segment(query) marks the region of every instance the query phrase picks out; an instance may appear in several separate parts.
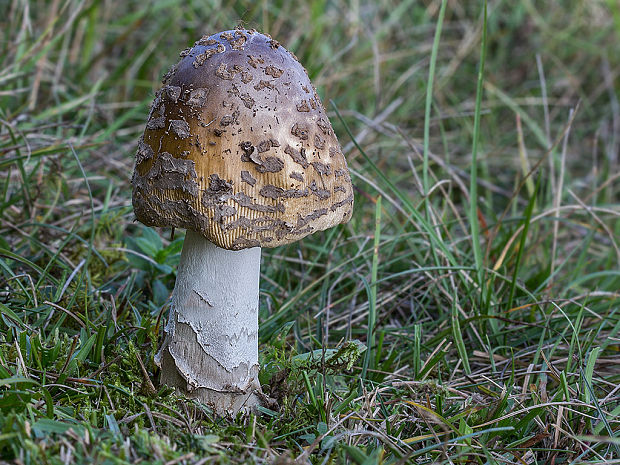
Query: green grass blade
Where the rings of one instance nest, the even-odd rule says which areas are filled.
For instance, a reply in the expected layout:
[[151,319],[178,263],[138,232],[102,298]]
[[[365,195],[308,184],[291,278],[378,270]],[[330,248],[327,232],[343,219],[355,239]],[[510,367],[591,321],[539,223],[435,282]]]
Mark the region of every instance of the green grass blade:
[[482,250],[481,250],[478,214],[478,150],[480,134],[481,103],[483,94],[484,72],[486,56],[487,40],[487,1],[485,0],[483,11],[483,23],[482,38],[480,50],[480,60],[478,68],[478,72],[474,118],[474,122],[471,165],[470,172],[470,201],[469,216],[471,232],[471,239],[477,271],[478,283],[481,288],[480,296],[484,296],[484,275],[483,271],[484,267]]
[[429,183],[429,163],[430,141],[430,134],[431,112],[433,96],[433,84],[436,71],[436,64],[438,51],[447,2],[447,0],[442,0],[441,6],[436,24],[436,28],[431,53],[426,91],[425,113],[424,126],[424,140],[423,163],[423,185],[425,202],[428,209],[428,198],[430,186]]
[[381,235],[381,195],[376,199],[375,214],[375,226],[371,272],[371,282],[367,287],[369,294],[369,310],[367,324],[367,348],[364,359],[362,375],[363,380],[367,378],[367,370],[374,367],[374,362],[376,358],[375,333],[376,317],[377,311],[376,307],[377,297],[377,280],[379,256],[379,247]]

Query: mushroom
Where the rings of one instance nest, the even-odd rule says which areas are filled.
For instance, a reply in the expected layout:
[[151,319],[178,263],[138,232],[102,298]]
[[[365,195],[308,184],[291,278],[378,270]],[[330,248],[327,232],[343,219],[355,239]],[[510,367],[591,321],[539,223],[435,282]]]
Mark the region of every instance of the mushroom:
[[155,360],[161,368],[161,382],[211,406],[218,415],[251,411],[263,398],[258,379],[258,308],[261,247],[274,247],[296,241],[310,234],[350,220],[354,195],[346,162],[321,102],[304,69],[295,56],[270,37],[252,30],[237,29],[203,37],[181,54],[181,60],[164,76],[163,86],[156,94],[143,135],[138,144],[135,169],[132,177],[134,210],[138,220],[149,226],[185,228],[186,232],[164,342]]

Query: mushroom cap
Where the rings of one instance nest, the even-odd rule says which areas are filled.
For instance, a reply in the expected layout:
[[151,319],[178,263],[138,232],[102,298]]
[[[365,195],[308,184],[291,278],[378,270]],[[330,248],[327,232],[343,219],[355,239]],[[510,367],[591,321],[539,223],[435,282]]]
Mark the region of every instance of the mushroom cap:
[[345,158],[321,102],[304,69],[295,56],[270,37],[255,31],[238,29],[203,37],[191,48],[181,52],[181,59],[164,78],[164,87],[158,91],[153,102],[144,134],[138,144],[134,174],[132,178],[134,211],[138,220],[149,226],[170,226],[189,229],[200,233],[217,246],[232,250],[254,247],[273,247],[297,241],[307,235],[348,221],[352,215],[353,191]]

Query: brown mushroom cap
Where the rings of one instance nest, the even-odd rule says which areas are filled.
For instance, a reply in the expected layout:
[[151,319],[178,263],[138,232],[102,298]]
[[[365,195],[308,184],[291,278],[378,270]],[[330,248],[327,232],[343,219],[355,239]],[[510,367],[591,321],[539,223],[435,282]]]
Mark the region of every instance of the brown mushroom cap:
[[181,53],[182,58],[164,78],[164,87],[156,94],[143,137],[139,142],[133,179],[133,207],[138,220],[149,226],[172,226],[197,231],[219,247],[235,250],[251,247],[274,247],[296,241],[307,235],[348,221],[351,217],[353,202],[352,186],[345,159],[322,104],[303,67],[292,54],[268,36],[250,30],[234,30],[203,37],[191,48]]

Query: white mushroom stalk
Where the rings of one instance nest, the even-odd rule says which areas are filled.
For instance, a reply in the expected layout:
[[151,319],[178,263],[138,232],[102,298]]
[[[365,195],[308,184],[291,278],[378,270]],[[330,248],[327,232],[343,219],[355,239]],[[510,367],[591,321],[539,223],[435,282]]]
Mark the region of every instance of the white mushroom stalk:
[[261,391],[258,379],[258,318],[260,265],[261,249],[257,247],[236,251],[225,250],[214,245],[198,233],[187,231],[172,297],[169,321],[166,327],[166,339],[158,357],[162,367],[161,381],[203,401],[214,408],[218,414],[234,414],[239,411],[249,411],[259,403],[256,393]]

